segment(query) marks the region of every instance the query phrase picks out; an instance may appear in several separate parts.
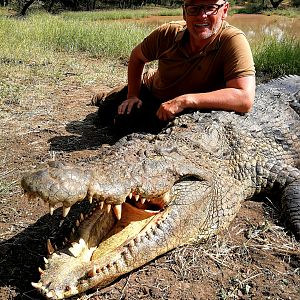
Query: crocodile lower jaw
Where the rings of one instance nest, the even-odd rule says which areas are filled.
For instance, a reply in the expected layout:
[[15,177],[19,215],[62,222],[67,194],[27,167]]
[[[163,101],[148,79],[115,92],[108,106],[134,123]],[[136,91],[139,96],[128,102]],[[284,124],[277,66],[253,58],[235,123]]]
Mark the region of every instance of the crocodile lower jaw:
[[[115,276],[113,270],[117,264],[125,264],[121,260],[125,260],[124,253],[128,253],[128,249],[138,249],[139,245],[142,241],[143,237],[159,225],[165,214],[164,206],[158,207],[164,203],[160,198],[153,201],[138,201],[134,198],[129,200],[127,196],[127,200],[122,205],[122,213],[119,221],[113,212],[100,204],[86,219],[77,224],[79,233],[73,233],[77,238],[70,244],[62,250],[54,252],[52,245],[48,243],[49,258],[45,260],[45,270],[40,269],[41,277],[40,282],[31,284],[49,299],[63,299],[84,291],[100,284],[102,286],[106,285],[110,282],[102,279],[106,276],[112,280],[120,275]],[[52,284],[54,280],[60,284]],[[65,280],[66,275],[71,278]],[[91,222],[91,226],[85,225]],[[103,226],[106,221],[108,223]]]

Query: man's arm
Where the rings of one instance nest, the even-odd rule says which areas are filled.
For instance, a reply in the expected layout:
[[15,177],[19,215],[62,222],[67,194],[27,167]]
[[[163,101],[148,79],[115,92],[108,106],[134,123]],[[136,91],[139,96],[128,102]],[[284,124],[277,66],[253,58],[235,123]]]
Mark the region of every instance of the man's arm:
[[129,114],[134,106],[141,107],[142,103],[139,97],[140,90],[143,70],[145,65],[148,61],[144,56],[141,49],[141,45],[139,44],[132,50],[129,61],[128,66],[128,89],[127,100],[123,101],[118,108],[118,114],[122,114],[126,113]]
[[226,82],[226,87],[222,89],[210,92],[189,94],[182,95],[163,103],[158,110],[157,113],[158,118],[162,120],[169,120],[174,118],[179,113],[186,109],[207,109],[233,111],[243,113],[249,112],[252,108],[254,100],[256,83],[255,82],[255,76],[248,76],[230,80]]

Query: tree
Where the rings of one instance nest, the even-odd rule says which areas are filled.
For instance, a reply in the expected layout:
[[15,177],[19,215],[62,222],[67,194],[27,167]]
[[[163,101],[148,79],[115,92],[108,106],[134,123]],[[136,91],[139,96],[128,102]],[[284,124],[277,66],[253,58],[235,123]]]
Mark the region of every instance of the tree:
[[26,2],[25,3],[22,8],[20,12],[21,17],[22,16],[25,16],[28,8],[32,5],[35,0],[30,0]]
[[283,0],[273,1],[275,0],[270,0],[270,1],[272,5],[274,9],[275,7],[275,9],[279,7],[277,6],[279,6],[282,1],[283,3]]

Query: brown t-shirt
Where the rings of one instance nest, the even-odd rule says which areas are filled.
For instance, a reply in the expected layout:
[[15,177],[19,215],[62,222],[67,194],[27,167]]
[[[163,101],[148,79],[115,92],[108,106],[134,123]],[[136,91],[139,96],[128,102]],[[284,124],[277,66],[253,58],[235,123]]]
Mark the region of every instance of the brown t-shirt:
[[225,87],[226,81],[236,78],[255,75],[255,71],[253,59],[249,44],[243,32],[224,21],[220,29],[210,43],[204,47],[202,51],[192,56],[188,55],[183,46],[188,33],[186,29],[185,21],[178,22],[170,22],[159,27],[143,40],[141,47],[143,54],[148,61],[158,60],[158,68],[151,80],[150,89],[154,96],[162,101],[166,101],[180,95],[189,93],[208,92]]

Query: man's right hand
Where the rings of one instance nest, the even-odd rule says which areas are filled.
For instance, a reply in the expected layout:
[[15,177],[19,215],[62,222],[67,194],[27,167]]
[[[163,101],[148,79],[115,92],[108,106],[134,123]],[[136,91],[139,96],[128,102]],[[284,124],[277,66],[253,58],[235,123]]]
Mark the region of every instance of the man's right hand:
[[118,107],[118,114],[126,114],[124,113],[130,114],[133,107],[136,106],[138,108],[140,108],[142,105],[142,101],[137,97],[131,97],[121,103]]

